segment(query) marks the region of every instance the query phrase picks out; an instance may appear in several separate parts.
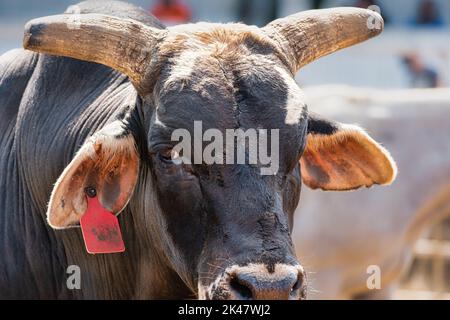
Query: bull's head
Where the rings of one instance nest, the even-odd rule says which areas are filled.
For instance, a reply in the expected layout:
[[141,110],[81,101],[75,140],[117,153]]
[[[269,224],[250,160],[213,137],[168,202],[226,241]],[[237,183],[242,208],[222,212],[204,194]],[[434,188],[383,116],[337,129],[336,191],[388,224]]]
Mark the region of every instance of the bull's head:
[[[357,127],[329,121],[308,112],[303,95],[293,77],[300,68],[325,55],[363,41],[380,33],[381,28],[371,28],[371,18],[382,24],[382,18],[373,11],[351,8],[334,9],[304,12],[277,20],[262,28],[240,24],[216,24],[202,23],[157,29],[133,20],[97,14],[81,14],[75,19],[70,15],[61,15],[34,20],[27,25],[24,43],[26,49],[104,64],[127,75],[138,93],[138,126],[130,126],[128,120],[119,120],[108,125],[89,139],[62,174],[54,188],[48,211],[48,221],[54,228],[65,228],[78,223],[87,206],[84,191],[87,186],[95,186],[103,206],[117,214],[130,202],[134,215],[142,216],[148,233],[160,234],[152,237],[168,265],[201,298],[268,298],[297,299],[305,296],[305,274],[295,256],[290,236],[294,209],[298,203],[302,181],[309,187],[327,190],[348,190],[380,184],[390,184],[396,176],[396,167],[388,152]],[[173,158],[171,134],[178,128],[194,134],[194,120],[202,121],[203,130],[214,128],[225,135],[226,129],[249,128],[279,129],[279,169],[272,175],[261,175],[260,164],[181,163]]]

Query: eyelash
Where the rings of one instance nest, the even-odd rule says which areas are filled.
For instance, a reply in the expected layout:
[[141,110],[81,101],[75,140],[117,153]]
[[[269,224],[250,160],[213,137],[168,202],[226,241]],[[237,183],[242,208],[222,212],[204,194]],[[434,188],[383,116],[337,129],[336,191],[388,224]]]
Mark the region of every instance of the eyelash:
[[172,149],[166,149],[168,150],[158,151],[157,154],[158,158],[163,162],[168,163],[173,163],[172,159],[171,150]]
[[154,153],[160,162],[170,165],[175,164],[179,165],[184,164],[181,162],[181,158],[178,154],[174,154],[172,147],[168,146],[163,146],[165,147],[158,148]]

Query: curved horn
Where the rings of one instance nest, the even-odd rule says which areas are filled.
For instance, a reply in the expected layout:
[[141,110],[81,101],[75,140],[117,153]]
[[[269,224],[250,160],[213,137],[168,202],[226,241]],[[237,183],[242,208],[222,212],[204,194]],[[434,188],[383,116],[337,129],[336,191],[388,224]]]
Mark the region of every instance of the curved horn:
[[279,44],[292,63],[290,69],[295,73],[304,66],[323,56],[330,54],[336,51],[356,44],[378,35],[382,32],[384,25],[382,17],[376,12],[366,9],[344,7],[346,8],[338,8],[306,11],[273,21],[263,28],[266,33]]
[[34,19],[27,23],[24,36],[23,47],[28,50],[55,55],[64,56],[106,65],[127,75],[135,85],[139,87],[155,54],[154,50],[157,43],[164,35],[166,31],[153,28],[134,20],[98,14],[82,14],[76,15],[64,14]]

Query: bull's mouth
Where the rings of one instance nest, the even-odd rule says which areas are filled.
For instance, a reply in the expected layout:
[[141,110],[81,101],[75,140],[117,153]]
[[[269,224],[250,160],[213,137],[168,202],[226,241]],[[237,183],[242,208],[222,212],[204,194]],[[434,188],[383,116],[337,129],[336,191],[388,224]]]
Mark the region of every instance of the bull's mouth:
[[225,269],[212,283],[207,284],[203,284],[199,280],[198,295],[199,299],[206,300],[302,300],[306,298],[306,287],[307,289],[305,274],[302,267],[283,264],[276,264],[274,268],[269,272],[265,264],[249,264],[245,266],[234,265]]

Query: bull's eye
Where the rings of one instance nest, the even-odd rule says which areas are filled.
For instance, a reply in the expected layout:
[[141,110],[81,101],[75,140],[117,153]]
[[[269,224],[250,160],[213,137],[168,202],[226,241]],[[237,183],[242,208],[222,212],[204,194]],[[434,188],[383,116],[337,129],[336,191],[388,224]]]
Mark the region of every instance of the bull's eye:
[[178,152],[172,149],[167,148],[167,149],[162,150],[158,151],[158,157],[162,162],[170,164],[180,164],[182,163],[182,159]]
[[158,157],[162,162],[171,163],[172,161],[171,149],[166,149],[158,151],[157,155]]

